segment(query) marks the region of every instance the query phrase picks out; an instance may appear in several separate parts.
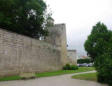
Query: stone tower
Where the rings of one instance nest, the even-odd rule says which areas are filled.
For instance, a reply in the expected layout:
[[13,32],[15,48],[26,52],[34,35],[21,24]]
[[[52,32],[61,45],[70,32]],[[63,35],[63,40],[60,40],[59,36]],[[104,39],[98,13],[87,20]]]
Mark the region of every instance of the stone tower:
[[58,48],[60,50],[61,54],[60,53],[61,57],[60,55],[61,58],[60,58],[64,66],[67,62],[67,46],[66,33],[66,28],[65,24],[56,24],[52,26],[51,25],[48,29],[49,33],[49,35],[46,39],[46,41],[52,44],[53,46],[54,44],[54,47]]

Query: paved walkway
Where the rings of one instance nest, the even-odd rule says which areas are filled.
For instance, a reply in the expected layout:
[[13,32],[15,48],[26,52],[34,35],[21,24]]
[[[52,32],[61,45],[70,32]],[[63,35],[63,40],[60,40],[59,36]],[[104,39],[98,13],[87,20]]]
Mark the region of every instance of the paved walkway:
[[[82,80],[72,79],[71,77],[72,75],[83,74],[81,73],[78,73],[74,74],[70,74],[58,76],[48,77],[40,78],[29,80],[22,80],[14,81],[0,82],[0,86],[106,86],[108,85],[103,85],[95,82]],[[83,72],[86,73],[91,73],[96,71],[92,71],[90,72]]]

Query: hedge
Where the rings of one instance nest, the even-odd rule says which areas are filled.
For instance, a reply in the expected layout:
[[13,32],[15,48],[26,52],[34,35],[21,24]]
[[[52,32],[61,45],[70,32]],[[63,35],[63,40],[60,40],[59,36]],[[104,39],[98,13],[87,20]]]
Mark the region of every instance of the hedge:
[[91,63],[93,61],[90,59],[78,59],[77,62],[78,64],[87,63]]

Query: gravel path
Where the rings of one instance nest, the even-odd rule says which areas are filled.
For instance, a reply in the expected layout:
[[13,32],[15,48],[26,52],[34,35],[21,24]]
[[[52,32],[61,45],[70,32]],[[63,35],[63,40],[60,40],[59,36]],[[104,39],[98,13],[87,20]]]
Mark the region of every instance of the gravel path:
[[[84,73],[78,73],[74,74],[70,74],[58,76],[48,77],[40,78],[29,80],[22,80],[14,81],[0,82],[0,86],[106,86],[108,85],[103,85],[95,82],[82,80],[72,79],[71,76],[73,75],[82,74]],[[90,72],[83,72],[86,73],[91,73],[96,71],[92,71]]]

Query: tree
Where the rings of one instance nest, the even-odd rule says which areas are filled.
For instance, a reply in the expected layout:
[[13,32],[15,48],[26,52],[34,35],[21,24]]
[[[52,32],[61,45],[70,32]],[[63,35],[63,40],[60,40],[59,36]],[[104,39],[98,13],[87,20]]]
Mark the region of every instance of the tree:
[[0,0],[0,28],[1,28],[11,31],[16,32],[20,34],[26,35],[34,38],[39,38],[41,36],[46,36],[48,32],[46,28],[45,27],[45,22],[46,22],[45,20],[47,16],[46,11],[47,7],[45,2],[42,0]]
[[98,73],[97,72],[98,81],[101,82],[109,84],[109,86],[112,86],[112,31],[108,30],[106,26],[107,25],[103,25],[105,24],[99,22],[99,23],[96,24],[96,26],[94,26],[91,33],[88,37],[88,38],[85,43],[85,45],[84,43],[85,49],[90,57],[93,59],[95,66],[96,69]]
[[97,56],[102,54],[107,50],[105,50],[107,46],[107,42],[108,44],[110,37],[111,39],[111,31],[108,30],[106,26],[102,23],[98,22],[95,27],[94,25],[91,33],[88,37],[88,38],[85,43],[84,45],[85,49],[90,57],[92,57],[93,61],[95,58],[96,56],[97,58]]

